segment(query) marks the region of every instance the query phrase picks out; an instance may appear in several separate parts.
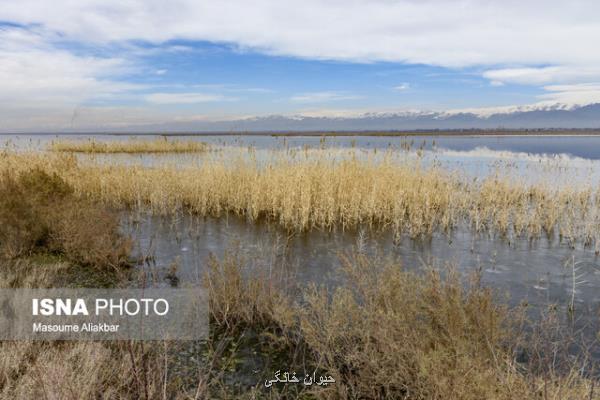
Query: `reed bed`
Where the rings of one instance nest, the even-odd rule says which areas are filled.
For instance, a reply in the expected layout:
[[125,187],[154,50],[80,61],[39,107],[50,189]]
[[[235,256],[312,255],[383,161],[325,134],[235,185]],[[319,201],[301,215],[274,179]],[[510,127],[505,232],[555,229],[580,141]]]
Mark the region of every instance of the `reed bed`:
[[48,154],[23,154],[5,153],[0,160],[0,167],[17,171],[37,167],[59,175],[72,186],[77,193],[116,208],[137,208],[148,209],[158,214],[172,214],[183,209],[198,215],[220,217],[231,213],[253,222],[266,219],[292,231],[351,229],[362,227],[391,230],[397,238],[407,235],[414,238],[429,237],[436,231],[449,232],[458,226],[466,225],[477,232],[496,234],[512,241],[515,237],[537,238],[544,236],[561,239],[572,245],[579,242],[589,246],[597,246],[600,224],[598,190],[592,187],[568,186],[553,187],[547,184],[526,184],[508,177],[494,176],[481,180],[469,180],[435,167],[421,167],[417,164],[384,157],[377,160],[352,157],[344,159],[323,157],[300,158],[282,157],[269,161],[259,161],[249,158],[207,160],[196,165],[159,165],[150,167],[139,165],[109,165],[92,162],[79,162],[73,157]]
[[139,139],[133,139],[125,141],[115,141],[101,142],[93,140],[57,140],[50,143],[48,150],[55,152],[80,153],[161,153],[189,153],[204,152],[208,150],[209,146],[205,142],[174,140],[170,140],[157,138],[153,140]]
[[[454,270],[427,269],[421,274],[404,270],[401,265],[356,251],[340,257],[340,287],[294,286],[295,280],[277,260],[264,264],[249,262],[234,251],[208,261],[203,281],[209,298],[211,334],[200,347],[184,342],[82,342],[0,341],[0,398],[21,399],[68,399],[91,398],[148,399],[229,398],[410,399],[416,400],[599,399],[598,382],[588,372],[590,352],[571,353],[581,343],[551,334],[558,326],[529,325],[521,308],[510,310],[495,301],[494,293],[482,286],[476,274],[467,284]],[[72,280],[74,264],[89,265],[80,254],[113,252],[112,239],[107,249],[103,230],[115,231],[113,221],[88,213],[88,206],[138,206],[110,196],[104,197],[82,183],[112,175],[101,165],[78,163],[74,157],[49,157],[45,155],[16,155],[0,154],[2,195],[2,229],[10,229],[0,243],[19,232],[35,251],[0,252],[0,288],[80,286]],[[420,192],[459,193],[457,189],[480,195],[480,203],[499,208],[511,204],[539,199],[548,194],[537,189],[525,198],[507,182],[465,183],[439,170],[400,169],[401,165],[347,160],[326,163],[289,162],[280,166],[281,180],[302,178],[289,173],[307,174],[308,186],[325,167],[336,172],[336,178],[360,174],[359,186],[387,171],[395,179],[400,176],[407,180],[405,191],[421,184]],[[335,385],[307,387],[277,384],[269,389],[263,386],[277,368],[297,371],[300,376],[313,371],[335,377]],[[244,355],[252,353],[275,361],[253,372],[251,384],[236,384],[232,377],[242,366]],[[247,163],[226,166],[211,162],[207,166],[225,168],[224,175],[208,175],[216,180],[245,169],[260,177],[274,167],[261,165],[251,169]],[[570,192],[557,200],[584,209],[592,192]],[[427,201],[436,208],[470,214],[425,193],[417,201]],[[87,225],[66,232],[54,222],[64,220],[69,225]],[[178,173],[189,174],[189,170],[172,168],[166,178],[175,179]],[[165,174],[166,168],[140,168],[140,172],[156,171]],[[490,201],[495,186],[504,196]],[[87,211],[63,216],[63,210],[80,209]],[[76,202],[88,202],[87,196],[99,201],[84,207]],[[37,232],[38,225],[44,225],[50,236]],[[186,205],[177,197],[172,206],[178,208]],[[358,187],[350,188],[351,193],[362,193]],[[168,207],[157,211],[171,212]]]

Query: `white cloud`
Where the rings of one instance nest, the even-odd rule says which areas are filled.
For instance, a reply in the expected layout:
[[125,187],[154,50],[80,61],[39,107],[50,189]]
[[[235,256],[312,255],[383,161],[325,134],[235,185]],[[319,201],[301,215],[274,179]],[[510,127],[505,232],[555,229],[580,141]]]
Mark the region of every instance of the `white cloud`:
[[405,91],[409,89],[410,89],[410,84],[405,82],[406,83],[402,83],[399,85],[394,87],[395,90],[400,91]]
[[[597,17],[600,13],[600,3],[592,0],[566,2],[558,0],[507,1],[469,0],[451,2],[446,0],[400,1],[376,0],[369,1],[319,0],[290,1],[260,0],[249,2],[244,0],[216,1],[174,0],[167,3],[160,0],[54,0],[0,1],[0,20],[36,25],[70,40],[100,43],[121,43],[138,40],[160,43],[175,39],[202,40],[233,44],[241,49],[252,49],[263,53],[308,58],[366,62],[385,61],[455,67],[476,67],[485,69],[484,76],[492,81],[492,85],[512,83],[537,85],[590,82],[600,79],[600,52],[596,51],[600,28]],[[186,45],[169,45],[172,49],[189,50]],[[502,67],[485,71],[486,66],[499,66],[515,65],[511,68]]]
[[526,85],[542,85],[555,82],[571,83],[586,82],[600,80],[600,67],[596,66],[588,67],[573,65],[565,65],[561,66],[554,66],[534,68],[510,68],[487,70],[483,75],[494,82],[523,84]]
[[539,96],[544,102],[549,103],[578,104],[587,104],[600,102],[600,83],[593,84],[581,84],[559,85],[553,85],[545,86],[544,88],[548,93]]
[[[583,103],[600,100],[600,95],[590,82],[600,82],[600,53],[597,49],[597,39],[600,35],[600,2],[589,0],[562,1],[558,0],[505,1],[479,0],[397,0],[306,0],[302,1],[268,0],[245,1],[145,0],[21,0],[17,1],[0,1],[0,20],[23,24],[28,28],[0,27],[0,112],[17,109],[17,104],[25,108],[49,111],[42,119],[55,115],[69,115],[68,109],[85,102],[117,96],[130,96],[141,86],[125,83],[119,79],[123,71],[135,67],[133,60],[117,56],[87,56],[57,47],[52,43],[60,41],[102,46],[132,46],[130,54],[154,51],[132,45],[139,41],[165,44],[160,51],[183,52],[195,51],[192,47],[167,42],[180,39],[227,43],[242,51],[249,49],[267,54],[317,59],[363,62],[383,61],[457,68],[471,67],[490,80],[490,85],[521,84],[543,87],[545,92],[539,100]],[[142,98],[151,104],[187,104],[231,100],[208,90],[208,93],[154,93]],[[299,103],[322,103],[360,98],[351,94],[334,92],[316,92],[295,95],[289,100]],[[402,84],[395,88],[404,91],[410,87]],[[61,112],[50,112],[61,107]]]
[[320,92],[312,92],[299,94],[291,97],[290,99],[292,102],[303,103],[320,103],[336,101],[353,100],[362,98],[361,96],[345,93],[339,92],[324,91]]
[[192,104],[210,102],[228,101],[235,100],[234,98],[227,97],[220,95],[192,92],[194,93],[153,93],[145,96],[145,100],[150,103],[157,104]]
[[546,93],[537,96],[544,104],[553,103],[559,103],[573,105],[582,105],[600,102],[600,84],[595,82],[600,82],[600,67],[556,66],[551,67],[529,68],[511,68],[491,70],[484,73],[484,77],[490,79],[492,85],[501,85],[508,83],[525,85],[540,86]]
[[[140,90],[149,91],[147,85],[129,83],[119,78],[127,73],[144,71],[136,63],[134,58],[91,56],[68,51],[56,45],[58,37],[52,32],[40,27],[28,28],[5,26],[0,28],[0,118],[2,122],[1,131],[15,131],[31,129],[48,130],[97,127],[98,129],[147,123],[156,123],[174,118],[173,114],[158,112],[152,105],[177,104],[188,104],[212,101],[229,101],[234,99],[216,94],[190,93],[157,93],[142,95]],[[145,108],[126,106],[120,108],[113,105],[115,101],[133,101],[146,100],[150,105]],[[159,76],[167,73],[167,69],[151,71]]]
[[47,43],[45,32],[26,31],[21,29],[0,29],[0,105],[7,103],[11,105],[21,104],[26,107],[37,106],[43,104],[55,106],[59,103],[72,106],[91,98],[100,98],[135,89],[141,86],[117,81],[110,78],[128,67],[126,60],[115,58],[103,58],[84,56],[78,56],[64,50],[58,49]]
[[134,0],[125,2],[121,0],[22,0],[17,2],[5,1],[0,3],[0,19],[27,24],[40,24],[50,30],[64,34],[70,39],[105,43],[132,40],[162,42],[172,39],[204,40],[233,43],[243,48],[257,49],[268,53],[302,57],[356,61],[392,61],[457,67],[479,65],[559,65],[568,64],[594,66],[600,62],[600,53],[595,50],[600,31],[597,16],[600,12],[600,3],[590,0],[567,2],[558,0],[502,1],[465,0],[452,2],[446,0],[402,1],[375,0],[371,1],[317,0],[292,1],[260,0],[249,2],[244,0],[218,1],[175,0],[168,2],[157,0]]

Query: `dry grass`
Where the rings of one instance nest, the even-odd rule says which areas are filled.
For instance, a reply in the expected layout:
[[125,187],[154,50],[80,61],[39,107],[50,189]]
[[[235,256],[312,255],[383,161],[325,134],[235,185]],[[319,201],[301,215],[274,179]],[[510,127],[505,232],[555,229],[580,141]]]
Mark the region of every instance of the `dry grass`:
[[[174,352],[171,348],[174,343],[94,342],[0,341],[0,399],[15,399],[19,400],[34,399],[56,400],[69,399],[164,399],[165,393],[169,393],[169,398],[189,398],[181,388],[181,382],[166,378]],[[112,287],[119,282],[113,271],[100,271],[66,261],[64,257],[45,253],[40,253],[15,259],[0,258],[0,288],[17,288]],[[102,246],[85,243],[78,251],[85,251],[87,247],[92,251]],[[99,276],[97,272],[105,272],[107,276]],[[87,220],[87,225],[99,222]],[[102,231],[102,225],[96,225],[97,230]]]
[[[597,383],[585,376],[578,359],[558,367],[550,359],[558,342],[542,335],[524,334],[517,324],[522,316],[495,303],[492,293],[473,279],[467,287],[453,271],[443,274],[433,270],[421,275],[404,271],[401,267],[359,254],[341,258],[343,284],[334,290],[310,286],[293,295],[274,271],[258,273],[232,253],[222,260],[211,259],[205,281],[210,300],[212,333],[201,363],[193,368],[191,385],[172,361],[182,355],[167,350],[167,343],[144,344],[8,342],[0,343],[0,397],[21,399],[138,398],[230,398],[241,395],[251,398],[312,397],[330,399],[366,399],[397,398],[421,400],[600,399]],[[495,177],[481,182],[466,181],[436,168],[425,169],[389,160],[281,159],[266,165],[253,160],[212,161],[196,166],[167,166],[149,167],[82,163],[68,155],[4,153],[0,155],[1,186],[0,231],[4,253],[21,258],[1,265],[0,287],[53,286],[69,267],[61,260],[42,268],[32,260],[38,250],[54,252],[84,263],[86,254],[106,254],[92,250],[112,248],[116,225],[104,222],[106,208],[140,207],[167,214],[183,209],[201,215],[237,214],[253,222],[265,218],[291,230],[352,229],[362,226],[391,230],[398,236],[426,237],[466,223],[478,232],[494,232],[510,239],[512,235],[542,236],[555,234],[572,242],[596,243],[599,231],[598,194],[590,188],[533,186]],[[267,373],[287,367],[303,371],[317,370],[336,378],[335,386],[295,390],[289,387],[261,388],[265,377],[258,377],[254,390],[233,389],[224,372],[236,367],[228,353],[248,330],[260,333],[260,351],[268,347],[282,364]],[[516,361],[524,349],[535,355],[535,363],[525,364]],[[108,226],[106,241],[95,233]]]
[[[524,336],[516,322],[523,320],[521,315],[496,304],[490,291],[481,287],[476,278],[466,287],[452,270],[445,276],[433,270],[422,276],[404,271],[400,266],[356,254],[342,259],[342,274],[348,283],[333,291],[316,287],[305,289],[299,301],[274,287],[274,282],[249,272],[246,265],[235,256],[230,255],[221,262],[213,261],[206,280],[210,296],[213,319],[219,326],[253,326],[279,349],[287,352],[286,369],[299,372],[317,370],[334,377],[337,384],[294,394],[333,399],[473,399],[544,399],[599,399],[600,394],[592,388],[598,384],[582,375],[579,360],[572,361],[563,368],[529,369],[515,360],[524,343],[531,350],[540,337]],[[279,396],[293,397],[290,392],[291,387],[278,384],[271,390]],[[556,353],[551,350],[539,364],[556,366],[552,359]],[[554,348],[557,342],[542,342],[541,347]]]
[[[69,399],[162,399],[164,372],[161,361],[152,351],[145,351],[138,344],[129,352],[126,344],[111,346],[95,342],[79,342],[59,344],[39,342],[4,342],[0,344],[0,397],[4,399],[44,399],[48,400]],[[144,393],[144,389],[137,387],[135,364],[141,364],[144,357],[152,358],[153,364],[147,372],[148,383],[147,388],[148,397]]]
[[74,158],[34,154],[17,155],[6,153],[0,161],[0,168],[15,171],[36,167],[61,176],[80,194],[117,208],[146,208],[160,214],[168,214],[184,209],[199,215],[221,216],[231,213],[245,218],[251,222],[264,219],[277,223],[289,230],[304,231],[315,229],[354,229],[360,226],[391,230],[396,236],[427,237],[436,231],[447,232],[459,225],[471,226],[475,231],[498,234],[510,240],[515,236],[537,238],[542,236],[557,237],[573,245],[577,242],[598,248],[598,236],[600,232],[599,196],[597,190],[590,187],[554,187],[544,184],[524,184],[507,177],[491,177],[481,181],[469,181],[435,167],[421,168],[416,164],[385,158],[378,160],[353,158],[347,159],[328,158],[326,150],[323,157],[299,159],[282,157],[267,163],[249,159],[212,159],[197,165],[166,165],[151,167],[135,165],[102,165],[91,162],[77,163]]
[[[553,361],[557,344],[554,337],[523,335],[520,325],[522,315],[495,303],[492,294],[473,278],[467,286],[451,270],[444,273],[432,270],[422,275],[405,271],[399,265],[358,254],[341,258],[341,274],[344,284],[336,289],[312,286],[292,293],[282,272],[260,271],[231,252],[223,260],[211,259],[204,281],[209,293],[212,331],[203,353],[191,353],[202,360],[186,370],[179,365],[178,360],[186,361],[190,353],[170,342],[120,343],[77,342],[65,343],[28,342],[0,342],[0,399],[74,399],[89,398],[112,399],[274,398],[461,400],[521,400],[600,399],[600,393],[592,388],[598,384],[585,376],[578,359],[562,368],[556,367]],[[237,368],[235,351],[250,352],[240,346],[241,338],[249,331],[259,332],[260,338],[254,350],[277,360],[270,368],[253,375],[256,387],[233,386],[227,374]],[[294,370],[301,374],[315,370],[334,377],[337,383],[326,387],[281,386],[265,389],[262,384],[278,369]],[[28,271],[38,277],[17,282],[1,278],[0,287],[47,285],[40,277],[39,267]],[[544,348],[534,365],[518,363],[517,359],[524,347],[533,354]],[[47,268],[48,274],[62,270],[63,264]]]
[[[600,399],[597,384],[583,375],[576,362],[561,371],[552,369],[541,372],[516,361],[516,351],[524,342],[512,312],[494,302],[492,294],[474,280],[466,288],[455,273],[443,275],[432,270],[421,276],[403,270],[400,266],[375,260],[360,254],[342,258],[342,273],[348,284],[333,291],[315,287],[303,289],[300,297],[294,296],[264,275],[249,274],[249,266],[233,253],[222,260],[211,259],[205,282],[209,291],[213,331],[221,332],[211,336],[201,363],[184,373],[175,361],[184,357],[173,342],[130,343],[90,343],[0,342],[0,399],[79,399],[83,398],[118,399],[269,398],[463,400],[519,400]],[[262,334],[257,352],[269,348],[277,353],[278,364],[254,377],[255,388],[234,387],[225,375],[235,366],[227,349],[250,329]],[[271,378],[275,369],[294,370],[301,374],[315,370],[334,377],[337,383],[326,387],[310,387],[277,384],[268,390],[263,387],[264,380]],[[550,365],[553,353],[545,362]],[[556,346],[545,342],[541,346]]]
[[206,143],[188,140],[187,141],[177,140],[168,140],[166,137],[162,139],[158,138],[153,140],[141,139],[133,139],[125,141],[113,141],[101,142],[93,140],[67,140],[63,139],[54,141],[49,145],[48,150],[55,152],[84,153],[186,153],[203,152],[207,151],[209,146]]
[[[0,341],[0,399],[26,400],[31,399],[59,400],[68,399],[129,399],[134,400],[231,398],[232,390],[223,379],[224,369],[230,367],[231,350],[227,350],[231,337],[213,337],[200,347],[198,343],[165,341],[141,342],[90,342]],[[34,257],[11,260],[0,259],[0,288],[30,288],[67,287],[76,283],[71,280],[60,282],[71,274],[72,265],[57,258],[39,255]]]
[[[0,346],[0,399],[43,399],[47,400],[72,399],[159,399],[167,389],[176,393],[179,387],[165,387],[164,352],[161,347],[140,345],[133,343],[14,341],[1,341]],[[47,249],[37,248],[38,254],[8,260],[3,253],[0,259],[0,288],[54,288],[80,286],[98,287],[116,284],[115,275],[98,279],[96,267],[91,269],[83,265],[75,266],[62,256],[55,256]],[[29,193],[27,206],[33,206],[32,213],[40,212],[40,206],[49,207],[48,200],[57,194],[56,186],[65,187],[57,180],[53,185],[48,182],[48,176],[22,176],[12,183],[23,189],[19,182],[37,180],[44,182],[44,187],[52,190],[35,192],[41,197],[33,204],[31,199],[34,193]],[[92,252],[102,248],[102,221],[86,220],[86,224],[96,228],[100,234],[99,245],[88,242],[82,243],[78,251],[83,253],[87,248]],[[64,190],[60,195],[69,197],[69,190]],[[28,235],[36,236],[39,231],[31,230]],[[43,227],[46,219],[36,221]],[[74,206],[66,202],[62,206]],[[4,224],[0,229],[7,229]],[[28,233],[23,229],[22,234]]]

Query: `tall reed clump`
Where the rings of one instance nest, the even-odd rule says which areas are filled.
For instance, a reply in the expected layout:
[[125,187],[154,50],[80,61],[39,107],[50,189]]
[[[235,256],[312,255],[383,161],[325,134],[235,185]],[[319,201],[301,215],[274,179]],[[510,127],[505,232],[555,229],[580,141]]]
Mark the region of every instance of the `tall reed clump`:
[[176,167],[104,166],[84,167],[62,173],[83,194],[118,207],[146,207],[158,213],[170,213],[183,207],[193,213],[218,217],[230,213],[254,221],[264,219],[276,222],[289,230],[336,229],[353,229],[360,225],[393,229],[396,233],[407,232],[414,237],[431,234],[435,228],[450,229],[463,209],[458,203],[466,199],[460,195],[465,189],[461,183],[439,170],[423,170],[389,163],[377,164],[354,160],[297,162],[283,160],[264,167],[252,162],[208,162],[196,167]]
[[82,199],[74,194],[73,187],[55,173],[48,173],[39,168],[12,173],[5,169],[0,176],[0,256],[7,258],[15,258],[40,253],[57,254],[77,264],[101,269],[110,268],[117,269],[126,264],[130,245],[128,241],[120,235],[117,214],[87,199]]
[[117,206],[147,207],[158,213],[170,213],[183,207],[193,213],[218,217],[228,213],[240,216],[251,222],[263,219],[273,221],[290,230],[305,231],[316,229],[354,229],[359,226],[391,230],[398,238],[404,233],[414,238],[431,236],[435,230],[446,232],[463,223],[470,225],[478,232],[493,232],[504,236],[515,235],[536,238],[544,234],[551,237],[557,235],[572,242],[579,240],[588,245],[595,243],[600,231],[600,215],[596,206],[598,196],[589,189],[553,188],[542,185],[525,185],[500,177],[489,178],[480,183],[468,182],[437,168],[428,169],[390,162],[377,163],[357,160],[292,162],[283,160],[263,167],[250,162],[238,162],[228,166],[226,162],[209,162],[193,168],[158,167],[154,168],[115,166],[80,169],[74,183],[84,193]]
[[[341,258],[343,280],[347,283],[334,290],[317,287],[304,289],[299,299],[274,290],[272,281],[255,278],[242,262],[229,258],[222,262],[214,262],[206,277],[214,320],[219,325],[234,324],[255,326],[287,353],[286,368],[302,376],[315,370],[334,377],[336,384],[307,389],[307,393],[318,398],[353,399],[490,399],[599,399],[600,394],[593,389],[595,382],[583,376],[577,365],[560,372],[538,373],[517,361],[517,348],[525,343],[515,320],[516,313],[496,304],[490,291],[480,286],[475,278],[466,287],[453,271],[443,274],[432,270],[423,275],[407,272],[394,263],[383,263],[360,253]],[[275,383],[270,393],[286,394],[289,386]]]
[[85,153],[185,153],[204,152],[208,150],[209,146],[204,142],[176,140],[169,140],[165,137],[164,139],[157,138],[152,140],[144,139],[134,139],[123,141],[101,141],[89,140],[85,141],[81,140],[58,140],[52,141],[48,147],[49,151],[58,152]]
[[74,159],[44,155],[5,155],[3,162],[18,168],[29,168],[34,165],[58,174],[71,184],[77,193],[117,208],[127,207],[144,208],[160,214],[169,214],[182,209],[204,216],[238,215],[250,221],[269,220],[293,231],[352,229],[362,226],[391,230],[398,238],[405,234],[413,238],[429,237],[436,231],[446,232],[461,224],[470,225],[477,232],[488,232],[510,238],[514,236],[537,238],[543,235],[596,246],[600,228],[599,195],[590,188],[553,187],[542,184],[524,184],[507,177],[493,176],[480,181],[468,180],[437,167],[422,168],[417,164],[388,159],[377,160],[353,158],[347,159],[327,159],[328,150],[321,150],[325,156],[302,159],[283,156],[270,162],[263,162],[252,159],[210,159],[197,165],[107,165],[88,161],[77,163]]
[[[289,297],[285,296],[283,282],[276,277],[281,277],[281,271],[272,272],[268,275],[263,271],[254,271],[250,274],[245,275],[241,267],[243,263],[238,254],[228,253],[220,260],[212,256],[207,265],[207,272],[204,277],[204,283],[208,292],[212,319],[218,327],[222,327],[236,331],[241,325],[260,329],[272,326],[275,321],[273,315],[278,315],[278,321],[282,321],[282,317],[287,310],[291,310],[292,304]],[[291,314],[288,314],[287,322],[292,321]]]

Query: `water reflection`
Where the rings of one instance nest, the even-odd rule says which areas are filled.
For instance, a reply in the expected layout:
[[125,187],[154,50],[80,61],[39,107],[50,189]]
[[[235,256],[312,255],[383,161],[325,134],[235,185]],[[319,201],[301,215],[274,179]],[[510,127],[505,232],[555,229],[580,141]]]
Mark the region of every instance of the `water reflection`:
[[[217,145],[246,147],[251,146],[260,149],[266,149],[308,146],[312,147],[343,148],[355,147],[373,149],[399,148],[406,143],[411,144],[413,148],[422,148],[427,151],[434,148],[458,151],[470,151],[479,147],[501,152],[502,151],[540,155],[553,155],[564,154],[573,157],[595,160],[600,160],[600,135],[535,135],[513,136],[491,135],[399,136],[337,136],[333,137],[305,136],[233,135],[194,135],[181,136],[173,135],[168,138],[183,140],[201,141]],[[154,139],[162,135],[101,135],[97,134],[85,135],[28,135],[0,134],[0,141],[12,148],[36,150],[45,149],[50,142],[58,139],[108,141],[125,141],[134,138],[145,138]]]

